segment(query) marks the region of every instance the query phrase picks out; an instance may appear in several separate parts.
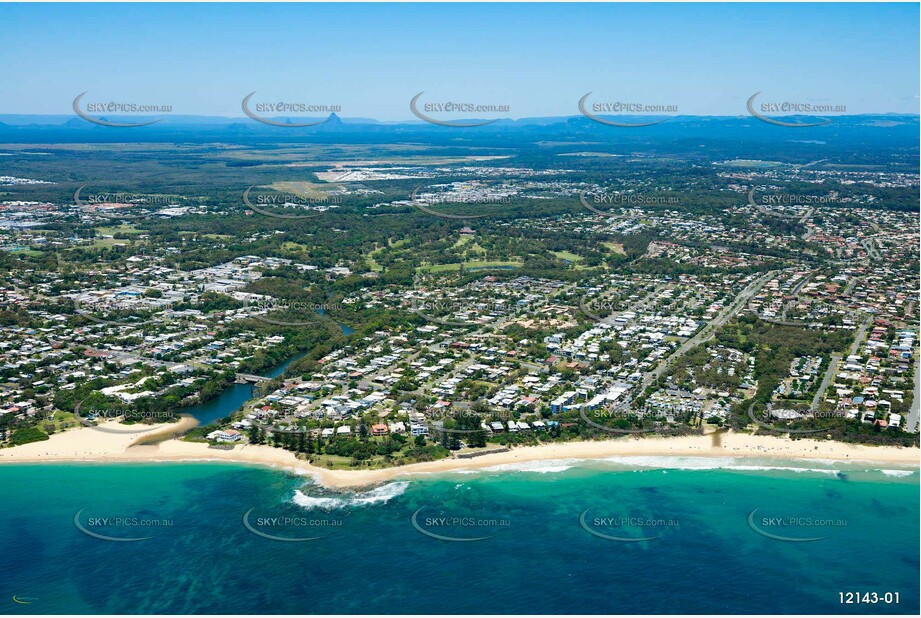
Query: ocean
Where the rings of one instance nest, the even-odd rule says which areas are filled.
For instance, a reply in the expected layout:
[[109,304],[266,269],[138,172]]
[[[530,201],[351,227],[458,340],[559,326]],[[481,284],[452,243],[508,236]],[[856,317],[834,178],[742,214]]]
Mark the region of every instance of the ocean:
[[[0,613],[123,613],[130,614],[297,613],[568,614],[834,613],[919,614],[919,473],[876,469],[857,463],[790,463],[684,458],[617,458],[598,462],[546,462],[390,482],[367,491],[342,493],[323,489],[308,478],[280,470],[218,463],[0,465]],[[841,593],[877,593],[877,603],[842,604]]]

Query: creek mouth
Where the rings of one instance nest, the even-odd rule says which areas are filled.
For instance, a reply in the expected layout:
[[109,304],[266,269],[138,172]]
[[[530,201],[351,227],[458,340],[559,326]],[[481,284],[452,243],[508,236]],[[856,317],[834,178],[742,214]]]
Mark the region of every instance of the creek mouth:
[[711,446],[715,448],[722,448],[722,435],[730,431],[726,428],[721,428],[714,431],[710,434],[711,438]]
[[140,446],[151,446],[158,445],[164,441],[178,437],[184,434],[199,424],[199,422],[194,416],[187,414],[182,414],[179,421],[168,425],[159,430],[148,435],[144,435],[131,444],[129,448]]

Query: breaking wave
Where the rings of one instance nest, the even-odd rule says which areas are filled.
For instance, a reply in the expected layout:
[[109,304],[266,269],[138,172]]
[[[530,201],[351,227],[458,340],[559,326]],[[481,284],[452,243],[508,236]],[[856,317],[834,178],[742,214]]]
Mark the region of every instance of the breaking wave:
[[825,474],[831,476],[837,476],[843,471],[835,467],[824,468],[789,466],[761,463],[756,460],[742,458],[722,457],[652,457],[639,456],[635,457],[615,457],[603,459],[606,462],[632,468],[645,469],[708,470],[725,470],[747,472],[785,472]]
[[387,502],[404,493],[410,482],[402,481],[386,484],[367,491],[348,495],[336,495],[314,496],[306,494],[300,490],[296,490],[292,502],[306,509],[319,509],[328,510],[351,507],[358,507]]
[[916,471],[912,470],[885,469],[884,469],[879,471],[886,476],[895,477],[904,477],[913,475]]
[[568,470],[582,463],[591,460],[567,459],[562,460],[538,460],[518,463],[502,464],[483,468],[478,471],[484,472],[530,472],[543,474],[561,472]]

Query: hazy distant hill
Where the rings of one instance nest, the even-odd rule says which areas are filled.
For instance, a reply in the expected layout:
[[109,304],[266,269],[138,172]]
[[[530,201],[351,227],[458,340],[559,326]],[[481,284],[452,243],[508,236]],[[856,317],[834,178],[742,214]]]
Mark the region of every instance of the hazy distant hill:
[[[603,125],[582,116],[531,118],[498,121],[485,126],[466,128],[438,126],[421,121],[403,122],[384,122],[363,118],[341,118],[333,113],[325,122],[309,127],[280,127],[267,125],[248,118],[163,114],[159,123],[142,127],[120,128],[101,126],[72,115],[0,115],[0,143],[151,142],[192,142],[202,143],[228,141],[245,144],[252,142],[301,143],[398,143],[414,141],[445,146],[512,147],[545,142],[553,145],[587,143],[717,156],[769,156],[782,143],[784,152],[791,148],[821,159],[829,149],[854,152],[892,148],[905,152],[918,152],[919,116],[891,114],[837,116],[825,126],[802,128],[779,127],[748,116],[673,116],[654,126],[625,128]],[[153,117],[129,117],[112,115],[105,119],[118,122],[142,122]],[[649,117],[605,116],[623,122],[649,121]],[[306,122],[306,118],[298,117],[291,122]]]

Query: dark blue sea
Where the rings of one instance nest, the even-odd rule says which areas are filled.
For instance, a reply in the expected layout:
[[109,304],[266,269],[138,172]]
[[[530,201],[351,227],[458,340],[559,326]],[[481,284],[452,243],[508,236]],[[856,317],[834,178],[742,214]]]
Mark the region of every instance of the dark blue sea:
[[[635,461],[534,464],[524,469],[504,468],[393,482],[361,492],[339,493],[315,485],[310,478],[276,470],[226,464],[0,465],[0,613],[175,613],[436,613],[595,613],[699,614],[704,613],[919,613],[919,473],[872,470],[857,463],[814,465],[812,471],[779,464],[644,459]],[[840,604],[840,592],[878,593],[877,604]]]

